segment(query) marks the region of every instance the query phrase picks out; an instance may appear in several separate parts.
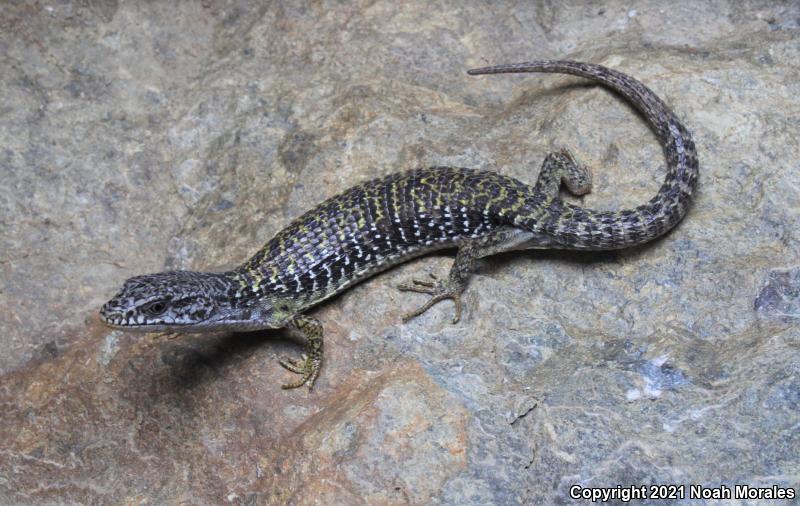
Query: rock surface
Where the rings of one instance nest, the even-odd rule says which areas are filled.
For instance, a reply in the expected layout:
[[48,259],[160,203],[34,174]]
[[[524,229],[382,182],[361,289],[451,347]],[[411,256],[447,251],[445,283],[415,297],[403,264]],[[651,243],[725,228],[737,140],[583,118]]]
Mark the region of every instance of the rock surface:
[[[10,2],[0,10],[0,383],[0,503],[358,504],[520,504],[569,502],[569,488],[660,483],[799,487],[800,479],[800,170],[800,9],[796,2],[588,2],[570,7],[454,1],[429,5],[394,2],[311,3],[217,2]],[[447,272],[446,254],[416,261],[362,284],[314,311],[326,327],[327,362],[315,392],[280,390],[287,376],[275,359],[299,350],[279,332],[156,339],[104,329],[95,312],[127,276],[170,268],[217,269],[239,264],[292,218],[312,205],[366,179],[417,166],[450,165],[496,170],[532,183],[546,152],[565,145],[595,170],[595,190],[579,202],[595,208],[634,206],[656,192],[665,162],[651,131],[618,96],[574,78],[554,76],[465,76],[468,67],[557,57],[602,63],[630,73],[655,89],[695,133],[701,163],[700,192],[688,218],[666,238],[632,250],[601,254],[525,253],[490,259],[473,279],[465,299],[467,318],[452,326],[447,302],[405,325],[399,317],[423,299],[395,291],[395,284],[417,272]]]

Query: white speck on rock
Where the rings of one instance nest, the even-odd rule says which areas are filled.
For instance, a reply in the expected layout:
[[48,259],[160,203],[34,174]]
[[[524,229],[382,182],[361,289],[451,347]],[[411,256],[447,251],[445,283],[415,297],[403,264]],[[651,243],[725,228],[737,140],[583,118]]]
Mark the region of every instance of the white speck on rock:
[[121,334],[119,331],[113,331],[105,336],[103,347],[102,347],[99,360],[102,365],[107,366],[119,350],[118,339]]
[[631,388],[633,389],[629,389],[626,393],[626,400],[630,401],[634,401],[640,399],[641,397],[641,392],[640,390],[636,388]]
[[662,390],[655,386],[654,382],[648,378],[646,378],[644,390],[644,393],[648,398],[653,399],[660,397]]
[[187,205],[192,205],[209,193],[214,190],[218,182],[218,177],[214,174],[209,172],[208,168],[200,160],[191,158],[183,161],[172,171],[178,187],[178,191],[181,197]]
[[665,354],[658,357],[651,360],[651,361],[655,366],[659,368],[664,365],[667,361],[669,357],[669,354]]

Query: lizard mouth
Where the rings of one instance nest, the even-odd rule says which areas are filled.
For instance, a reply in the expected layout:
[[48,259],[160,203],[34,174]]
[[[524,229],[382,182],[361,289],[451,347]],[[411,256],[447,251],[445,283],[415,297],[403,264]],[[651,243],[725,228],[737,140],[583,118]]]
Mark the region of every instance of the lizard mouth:
[[119,310],[113,306],[111,301],[103,305],[100,310],[99,313],[101,321],[105,324],[112,327],[119,328],[127,327],[133,325],[139,325],[140,323],[133,319],[133,315]]
[[193,324],[181,323],[173,323],[169,324],[161,322],[151,323],[140,323],[132,317],[127,319],[119,313],[107,315],[100,313],[100,320],[107,326],[114,329],[126,331],[132,331],[155,332],[172,330],[178,328],[188,328],[193,326]]
[[112,312],[108,312],[104,310],[100,310],[100,320],[106,325],[113,328],[127,330],[151,328],[150,324],[145,323],[143,317],[140,322],[133,316],[128,317],[122,313]]
[[131,312],[116,310],[110,307],[108,303],[103,306],[99,312],[100,319],[105,325],[114,329],[129,331],[152,332],[175,330],[179,330],[186,333],[188,329],[202,327],[208,324],[208,320],[193,322],[179,322],[164,320],[149,321],[144,315],[140,314],[136,315]]
[[180,326],[180,324],[167,324],[164,322],[148,322],[144,316],[140,314],[138,316],[128,312],[117,311],[109,307],[109,304],[105,304],[99,312],[101,321],[106,325],[115,329],[128,330],[156,330],[167,327]]

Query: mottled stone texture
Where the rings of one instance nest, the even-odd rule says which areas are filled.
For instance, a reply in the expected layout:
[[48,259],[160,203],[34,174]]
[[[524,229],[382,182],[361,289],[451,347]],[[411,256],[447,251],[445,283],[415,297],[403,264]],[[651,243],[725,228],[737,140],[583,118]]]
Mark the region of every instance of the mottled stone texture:
[[[653,1],[636,2],[419,2],[4,2],[0,14],[0,503],[359,504],[510,504],[568,502],[568,487],[666,483],[793,485],[800,483],[800,162],[800,9],[797,2]],[[607,64],[640,78],[666,100],[694,133],[701,162],[699,195],[686,220],[666,238],[633,250],[599,254],[533,252],[488,259],[465,296],[467,316],[454,326],[449,302],[404,325],[399,316],[422,302],[421,296],[396,292],[393,286],[414,273],[445,273],[451,261],[444,255],[423,259],[368,281],[313,312],[325,324],[327,362],[315,391],[279,389],[290,376],[275,363],[278,356],[300,351],[279,332],[160,339],[108,331],[95,312],[128,276],[169,268],[217,269],[239,264],[305,208],[360,181],[415,166],[452,165],[495,170],[533,183],[545,152],[564,145],[595,170],[595,190],[581,202],[598,209],[637,205],[657,191],[665,162],[653,136],[633,110],[608,91],[575,78],[552,76],[465,76],[467,67],[558,57]]]

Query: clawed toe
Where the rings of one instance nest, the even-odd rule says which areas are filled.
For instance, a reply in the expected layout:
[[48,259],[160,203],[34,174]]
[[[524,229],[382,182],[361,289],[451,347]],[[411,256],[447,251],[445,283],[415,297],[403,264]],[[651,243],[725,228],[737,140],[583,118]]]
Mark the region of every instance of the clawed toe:
[[178,337],[179,335],[178,333],[170,331],[162,331],[164,332],[160,332],[152,334],[152,339],[155,340],[153,341],[162,339],[172,340]]
[[434,280],[432,281],[422,280],[414,278],[408,282],[400,283],[397,288],[402,291],[411,291],[420,293],[433,294],[438,292],[436,291],[441,289],[441,283],[434,274],[430,273],[429,276]]
[[297,374],[304,374],[305,363],[308,359],[306,355],[303,354],[300,361],[287,357],[283,357],[279,360],[279,364],[284,368],[288,370]]
[[282,385],[282,389],[291,389],[300,387],[307,384],[310,390],[312,388],[321,368],[321,360],[314,360],[314,358],[307,355],[303,354],[300,361],[285,357],[279,360],[279,364],[284,368],[296,374],[301,375],[300,379],[294,382]]
[[421,293],[433,294],[435,291],[437,286],[436,283],[414,279],[410,283],[408,282],[399,284],[398,287],[401,291],[411,291]]
[[[452,323],[455,324],[460,320],[462,310],[461,295],[461,291],[450,287],[440,281],[429,281],[412,279],[410,283],[402,283],[397,287],[403,291],[411,291],[431,295],[431,298],[424,304],[417,309],[409,312],[402,316],[402,320],[405,322],[425,312],[438,302],[448,299],[452,299],[455,304],[455,314]],[[432,278],[437,279],[432,274]]]

